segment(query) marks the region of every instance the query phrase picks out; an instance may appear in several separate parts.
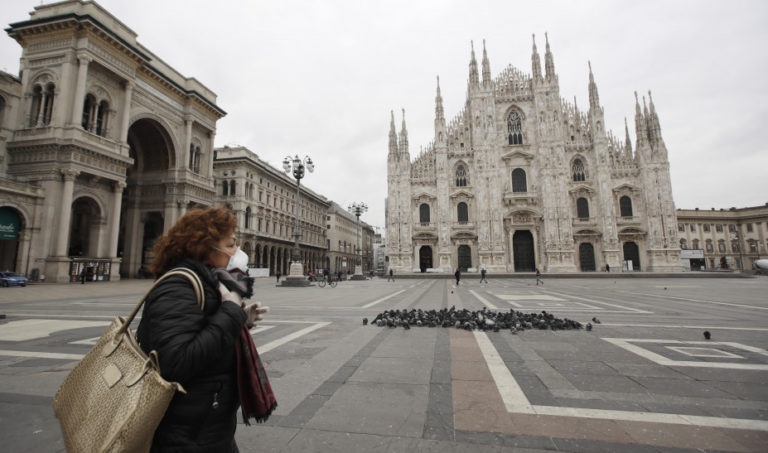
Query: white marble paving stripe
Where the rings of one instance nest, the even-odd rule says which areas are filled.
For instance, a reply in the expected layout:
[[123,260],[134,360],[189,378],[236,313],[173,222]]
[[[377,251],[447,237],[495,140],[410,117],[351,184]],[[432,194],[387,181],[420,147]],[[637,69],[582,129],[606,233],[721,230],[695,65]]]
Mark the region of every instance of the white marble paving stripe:
[[0,350],[0,356],[20,357],[39,358],[59,359],[72,360],[79,360],[83,358],[84,354],[49,353],[45,352],[25,351],[4,350]]
[[548,292],[558,295],[567,299],[575,299],[583,301],[592,303],[605,305],[620,309],[626,312],[627,311],[635,313],[650,314],[654,312],[644,310],[636,309],[631,307],[609,303],[598,300],[585,298],[568,294],[561,293],[556,291],[546,290]]
[[570,407],[531,405],[520,386],[512,375],[485,333],[481,331],[473,331],[475,338],[485,359],[492,376],[508,412],[513,413],[576,417],[600,419],[687,425],[749,430],[768,431],[768,421],[760,420],[686,415],[680,414],[610,410]]
[[682,329],[680,328],[691,329],[726,330],[760,331],[768,331],[768,328],[754,327],[739,327],[719,326],[681,325],[673,325],[651,324],[623,323],[602,323],[601,326],[624,327],[663,328]]
[[[639,339],[632,339],[612,338],[602,337],[602,339],[619,347],[643,357],[660,365],[669,366],[710,368],[732,369],[737,370],[768,370],[768,365],[764,364],[737,363],[725,362],[683,361],[673,360],[636,345],[632,343],[676,344],[705,344],[710,346],[725,345],[735,348],[748,350],[752,352],[756,352],[753,347],[731,342],[686,342],[675,340]],[[760,349],[760,354],[767,355],[764,350]]]
[[479,331],[473,331],[476,340],[486,361],[488,367],[508,412],[523,413],[531,414],[534,413],[530,402],[489,339],[485,332]]
[[285,336],[262,345],[257,345],[258,354],[263,354],[276,348],[282,345],[314,331],[330,324],[330,322],[320,322]]
[[535,413],[541,415],[564,416],[599,419],[657,423],[675,424],[749,430],[768,431],[768,421],[748,419],[740,419],[663,413],[608,410],[568,407],[542,406],[531,406]]
[[763,307],[757,306],[731,303],[714,301],[697,299],[686,298],[674,296],[659,294],[637,293],[631,293],[632,295],[636,295],[652,297],[657,298],[665,298],[690,302],[705,303],[710,304],[730,306],[752,309],[761,310],[768,310],[768,307]]
[[487,308],[495,310],[499,308],[481,296],[475,291],[473,290],[469,290],[469,292],[482,302]]
[[362,306],[361,308],[369,308],[393,297],[402,293],[406,291],[406,289],[410,289],[411,288],[407,288],[402,290],[401,290],[384,297],[367,304]]

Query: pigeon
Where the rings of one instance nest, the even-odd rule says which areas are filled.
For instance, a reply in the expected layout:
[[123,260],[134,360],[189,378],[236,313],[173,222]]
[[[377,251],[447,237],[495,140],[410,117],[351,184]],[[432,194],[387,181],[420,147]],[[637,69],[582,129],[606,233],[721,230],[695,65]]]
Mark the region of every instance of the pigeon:
[[704,337],[706,340],[710,340],[711,336],[711,333],[708,331],[704,331],[703,333]]
[[592,320],[595,324],[599,324],[601,323],[600,320],[595,317],[593,317]]
[[591,323],[587,323],[586,326],[586,331],[591,331],[593,327]]
[[368,320],[367,318],[363,318],[363,324],[364,326],[368,324]]

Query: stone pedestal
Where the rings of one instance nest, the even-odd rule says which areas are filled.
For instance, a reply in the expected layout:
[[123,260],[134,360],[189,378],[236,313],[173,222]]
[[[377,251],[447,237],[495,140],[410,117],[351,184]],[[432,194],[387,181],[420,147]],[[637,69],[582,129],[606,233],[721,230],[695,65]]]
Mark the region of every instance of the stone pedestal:
[[350,278],[350,280],[366,280],[366,278],[362,273],[362,267],[361,265],[357,265],[356,264],[354,273]]
[[279,286],[284,287],[303,287],[312,286],[312,285],[303,274],[303,265],[299,262],[292,262],[289,269],[289,275],[285,277]]

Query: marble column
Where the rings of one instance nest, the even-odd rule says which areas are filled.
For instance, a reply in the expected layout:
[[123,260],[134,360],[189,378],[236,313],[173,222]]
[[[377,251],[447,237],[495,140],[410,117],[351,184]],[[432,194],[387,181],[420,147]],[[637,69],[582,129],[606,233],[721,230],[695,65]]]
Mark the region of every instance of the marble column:
[[130,116],[130,107],[132,98],[132,94],[134,86],[133,82],[129,81],[125,81],[125,91],[124,102],[122,112],[122,117],[120,133],[120,143],[127,143],[127,138],[129,126]]
[[85,96],[87,73],[88,64],[93,60],[89,57],[85,56],[78,56],[79,67],[78,70],[76,84],[75,96],[73,100],[73,111],[71,120],[71,124],[76,126],[81,123]]
[[112,215],[110,221],[110,225],[109,248],[106,255],[117,258],[117,252],[120,224],[121,207],[122,199],[122,194],[126,186],[125,182],[119,181],[114,184],[112,200]]
[[79,173],[78,171],[70,169],[62,170],[64,182],[61,197],[60,211],[58,229],[58,235],[55,256],[64,257],[68,255],[67,250],[71,216],[74,181]]

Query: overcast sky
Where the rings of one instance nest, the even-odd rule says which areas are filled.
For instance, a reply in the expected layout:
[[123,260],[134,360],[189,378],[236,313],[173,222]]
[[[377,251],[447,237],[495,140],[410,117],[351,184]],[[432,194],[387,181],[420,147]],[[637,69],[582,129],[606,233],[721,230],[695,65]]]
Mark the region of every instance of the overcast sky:
[[[531,73],[531,34],[535,34],[543,66],[544,32],[548,33],[562,97],[572,102],[574,95],[582,111],[588,108],[588,59],[592,66],[608,128],[623,138],[625,116],[629,121],[633,143],[634,90],[642,95],[651,89],[669,154],[674,198],[677,208],[723,208],[761,205],[768,202],[768,50],[768,2],[762,1],[481,1],[374,1],[346,0],[249,2],[229,0],[103,0],[99,3],[138,34],[138,41],[185,76],[195,77],[218,95],[217,104],[229,114],[217,123],[216,146],[243,144],[278,169],[286,154],[310,155],[317,167],[302,183],[345,207],[353,201],[368,203],[370,210],[361,220],[383,229],[390,110],[395,110],[398,132],[401,124],[400,108],[405,108],[412,159],[433,137],[435,78],[439,75],[447,120],[453,118],[464,105],[472,39],[480,60],[484,38],[494,78],[509,64]],[[22,21],[39,1],[0,0],[2,24]],[[0,68],[17,75],[21,46],[6,36],[0,39]]]

